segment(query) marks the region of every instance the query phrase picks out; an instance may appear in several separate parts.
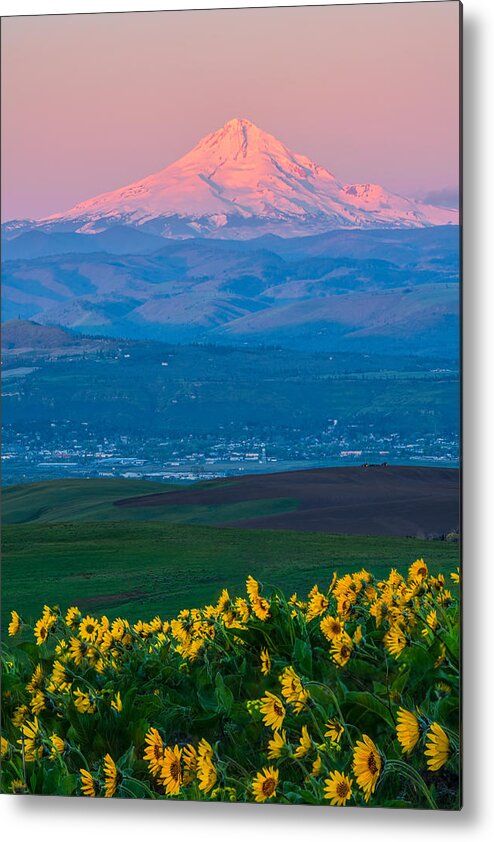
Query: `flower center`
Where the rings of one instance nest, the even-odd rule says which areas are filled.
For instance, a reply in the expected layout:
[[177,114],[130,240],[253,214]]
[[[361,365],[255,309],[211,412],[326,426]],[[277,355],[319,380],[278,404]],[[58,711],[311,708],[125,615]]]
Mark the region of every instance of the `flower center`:
[[368,761],[368,767],[371,772],[373,775],[377,773],[378,772],[378,768],[374,752],[371,751],[369,754]]
[[341,781],[337,784],[336,791],[339,798],[345,798],[347,797],[349,793],[349,789],[348,785],[345,781]]
[[281,706],[277,703],[275,702],[273,706],[273,709],[277,716],[282,716],[283,714],[283,710]]
[[174,759],[170,765],[170,776],[176,781],[178,781],[180,776],[180,765],[178,761]]
[[262,789],[263,794],[268,797],[271,796],[275,789],[275,784],[273,779],[272,778],[268,778],[263,782]]

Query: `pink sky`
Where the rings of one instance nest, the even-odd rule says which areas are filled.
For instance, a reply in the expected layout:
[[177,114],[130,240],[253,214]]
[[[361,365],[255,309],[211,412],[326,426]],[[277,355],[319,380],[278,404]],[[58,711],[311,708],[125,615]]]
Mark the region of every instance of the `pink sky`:
[[2,219],[43,216],[67,209],[77,202],[147,176],[184,154],[205,134],[216,129],[232,117],[246,117],[291,147],[330,169],[342,182],[376,181],[391,190],[415,197],[458,185],[459,85],[458,46],[459,6],[457,2],[419,3],[233,10],[21,17],[2,19]]

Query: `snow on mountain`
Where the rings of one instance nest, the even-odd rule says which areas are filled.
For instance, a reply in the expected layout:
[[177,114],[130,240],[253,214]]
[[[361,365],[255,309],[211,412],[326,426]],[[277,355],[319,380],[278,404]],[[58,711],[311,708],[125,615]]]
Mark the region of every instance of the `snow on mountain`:
[[150,233],[177,237],[206,236],[226,238],[247,238],[270,232],[286,236],[315,233],[335,228],[423,227],[458,223],[458,210],[433,206],[394,194],[375,184],[343,185],[326,169],[302,155],[292,152],[282,142],[245,119],[232,119],[218,130],[206,136],[186,155],[158,172],[124,187],[81,202],[69,210],[37,221],[15,222],[6,226],[7,233],[17,235],[23,230],[39,228],[49,231],[72,231],[94,234],[117,224],[137,226]]

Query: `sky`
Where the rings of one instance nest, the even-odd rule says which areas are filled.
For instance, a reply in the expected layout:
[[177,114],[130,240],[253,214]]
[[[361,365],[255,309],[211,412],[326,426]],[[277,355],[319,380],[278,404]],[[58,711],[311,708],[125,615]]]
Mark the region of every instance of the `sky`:
[[190,150],[200,138],[234,117],[246,117],[290,147],[328,168],[342,182],[375,182],[404,195],[438,197],[450,203],[458,184],[459,132],[458,2],[434,2],[343,6],[19,17],[2,19],[2,219],[37,218],[66,210],[79,201],[133,182],[162,168]]

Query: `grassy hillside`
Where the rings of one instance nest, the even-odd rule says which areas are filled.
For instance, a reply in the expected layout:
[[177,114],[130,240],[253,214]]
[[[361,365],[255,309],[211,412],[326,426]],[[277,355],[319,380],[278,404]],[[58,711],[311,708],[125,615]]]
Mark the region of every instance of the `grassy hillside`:
[[9,487],[3,491],[3,518],[5,524],[121,521],[201,524],[257,529],[284,529],[341,534],[436,537],[458,529],[459,512],[459,483],[457,470],[419,466],[357,466],[245,475],[240,477],[213,480],[180,486],[124,479],[82,479],[58,480]]
[[34,521],[42,522],[61,521],[96,521],[108,519],[112,513],[114,520],[119,520],[118,513],[112,505],[114,501],[133,494],[140,495],[152,494],[174,489],[178,486],[140,480],[122,479],[63,479],[52,481],[12,486],[2,490],[2,519],[4,524]]
[[453,569],[457,566],[458,547],[444,542],[396,538],[344,536],[269,530],[248,530],[174,524],[114,522],[81,523],[6,525],[3,531],[3,626],[7,624],[9,611],[15,607],[28,619],[37,617],[44,603],[58,603],[65,607],[75,602],[83,611],[106,612],[112,617],[122,615],[132,619],[155,614],[172,615],[182,608],[197,606],[216,599],[225,584],[232,593],[243,590],[246,576],[250,573],[267,585],[282,586],[288,592],[297,589],[303,592],[315,582],[327,583],[331,570],[348,571],[364,566],[378,575],[393,565],[403,571],[417,557],[425,557],[432,571]]
[[[265,500],[247,500],[233,503],[209,504],[206,496],[204,504],[177,504],[166,507],[158,506],[116,507],[113,502],[129,498],[137,498],[144,504],[147,496],[154,499],[156,494],[170,493],[176,490],[187,490],[183,486],[128,479],[65,479],[12,486],[2,490],[2,515],[4,524],[27,523],[31,522],[42,523],[121,521],[151,521],[158,520],[162,522],[213,524],[292,512],[297,508],[297,500],[288,497]],[[193,488],[207,490],[211,482],[196,483]]]

